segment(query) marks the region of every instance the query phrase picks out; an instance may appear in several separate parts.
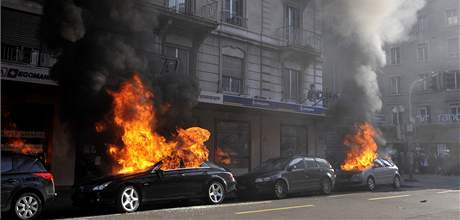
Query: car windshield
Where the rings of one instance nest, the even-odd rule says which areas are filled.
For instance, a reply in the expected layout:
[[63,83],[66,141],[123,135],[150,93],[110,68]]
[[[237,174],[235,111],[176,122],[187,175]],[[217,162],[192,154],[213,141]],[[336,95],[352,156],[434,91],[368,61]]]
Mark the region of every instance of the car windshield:
[[284,158],[277,158],[275,159],[270,159],[264,162],[257,168],[256,167],[256,171],[262,171],[277,170],[281,170],[285,168],[290,161],[290,159]]

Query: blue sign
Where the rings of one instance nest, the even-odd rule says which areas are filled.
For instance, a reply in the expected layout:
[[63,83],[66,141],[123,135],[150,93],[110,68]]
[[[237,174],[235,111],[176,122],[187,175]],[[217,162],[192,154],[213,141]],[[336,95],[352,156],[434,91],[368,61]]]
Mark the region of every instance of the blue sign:
[[324,116],[327,109],[323,107],[314,106],[310,106],[292,103],[279,102],[261,99],[251,98],[247,98],[238,96],[224,95],[223,100],[224,104],[232,104],[232,105],[236,104],[240,106],[248,107],[253,108],[259,108],[268,110],[289,111],[299,113],[310,114]]

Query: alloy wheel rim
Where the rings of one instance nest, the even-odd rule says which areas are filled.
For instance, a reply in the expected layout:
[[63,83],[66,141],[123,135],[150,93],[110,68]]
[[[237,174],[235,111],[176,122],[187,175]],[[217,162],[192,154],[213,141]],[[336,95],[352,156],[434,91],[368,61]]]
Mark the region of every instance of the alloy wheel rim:
[[39,208],[39,204],[38,200],[34,197],[29,195],[30,196],[24,196],[19,199],[16,203],[15,207],[15,211],[18,217],[22,219],[28,219],[34,217],[37,213]]
[[371,178],[369,178],[368,183],[369,188],[372,190],[375,188],[375,183],[373,179]]
[[139,196],[136,190],[132,187],[128,187],[124,189],[124,190],[121,197],[121,202],[122,206],[125,210],[129,212],[133,211],[137,209],[139,205]]
[[210,200],[214,203],[219,203],[222,201],[224,192],[223,193],[223,188],[221,184],[216,182],[211,184],[208,191]]
[[284,191],[283,186],[281,182],[278,182],[275,187],[276,195],[277,193],[278,197],[282,197],[284,193]]

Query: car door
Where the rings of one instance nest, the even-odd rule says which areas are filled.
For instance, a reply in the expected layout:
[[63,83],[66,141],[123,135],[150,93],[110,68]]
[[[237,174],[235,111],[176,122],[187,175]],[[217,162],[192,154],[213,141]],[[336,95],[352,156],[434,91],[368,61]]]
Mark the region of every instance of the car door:
[[183,189],[184,189],[184,196],[190,196],[201,195],[203,192],[203,186],[206,182],[207,178],[207,173],[206,168],[186,168],[188,169],[183,169],[180,175],[181,180]]
[[159,170],[155,171],[148,176],[145,184],[144,185],[146,191],[146,195],[148,200],[155,200],[160,199],[171,198],[180,196],[183,192],[183,188],[181,183],[180,172],[174,169],[172,170]]
[[312,158],[305,158],[306,170],[306,176],[307,186],[306,184],[307,189],[311,190],[315,190],[319,189],[320,185],[321,171],[320,167],[318,166],[316,161]]
[[305,163],[303,158],[296,158],[290,161],[287,169],[286,178],[288,179],[289,185],[289,191],[292,192],[296,192],[304,190],[306,190],[307,182],[307,177],[305,169]]
[[372,171],[374,175],[376,184],[385,184],[385,168],[383,164],[380,160],[376,159],[373,166]]
[[385,184],[391,184],[393,183],[394,171],[392,163],[384,159],[380,159],[384,166]]
[[13,191],[18,187],[19,187],[20,181],[20,180],[17,175],[14,174],[12,157],[2,156],[1,161],[1,203],[2,209],[6,208],[7,203]]

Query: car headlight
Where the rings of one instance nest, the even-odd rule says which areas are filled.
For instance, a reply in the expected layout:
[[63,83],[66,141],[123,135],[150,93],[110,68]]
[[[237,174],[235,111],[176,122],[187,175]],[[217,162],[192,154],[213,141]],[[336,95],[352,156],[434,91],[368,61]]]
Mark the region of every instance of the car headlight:
[[255,183],[259,183],[271,181],[271,177],[266,177],[264,178],[257,178],[255,179]]
[[107,182],[96,186],[95,187],[94,186],[92,190],[95,191],[100,191],[106,188],[111,182],[111,181]]

